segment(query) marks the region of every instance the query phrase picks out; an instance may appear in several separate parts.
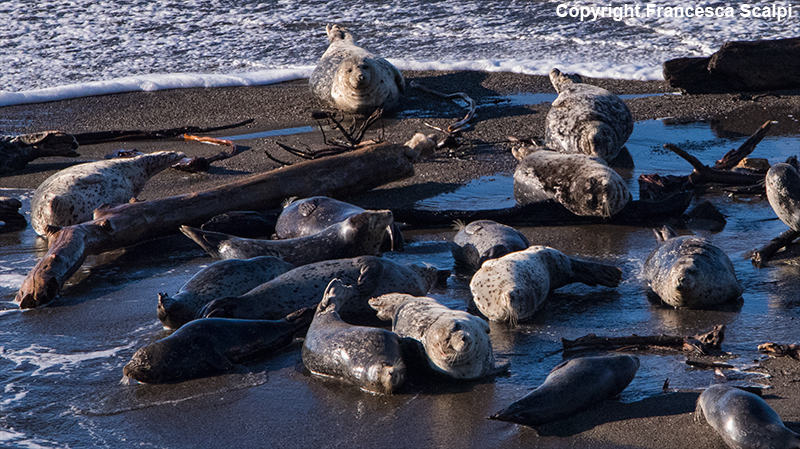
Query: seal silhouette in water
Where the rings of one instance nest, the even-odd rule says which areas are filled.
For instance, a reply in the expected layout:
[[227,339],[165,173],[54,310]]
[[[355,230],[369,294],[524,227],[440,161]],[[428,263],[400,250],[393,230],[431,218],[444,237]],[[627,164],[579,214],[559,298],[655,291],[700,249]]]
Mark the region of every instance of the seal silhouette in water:
[[795,449],[800,448],[800,435],[786,428],[780,417],[763,399],[756,395],[737,388],[725,385],[713,385],[705,390],[698,399],[695,415],[695,421],[704,416],[709,425],[720,435],[728,446],[735,449]]
[[632,133],[634,125],[631,112],[625,103],[616,95],[605,89],[592,85],[583,83],[580,76],[563,74],[557,69],[552,69],[549,75],[558,96],[552,104],[545,121],[545,146],[563,153],[576,153],[599,157],[607,161],[613,160]]
[[349,382],[368,392],[380,394],[392,394],[404,383],[406,376],[406,368],[402,356],[400,340],[397,334],[384,329],[362,326],[354,326],[344,322],[336,311],[353,296],[353,289],[343,284],[340,279],[333,279],[326,289],[307,334],[302,349],[302,360],[307,369],[314,374],[338,378]]
[[459,232],[454,236],[451,248],[451,252],[456,263],[476,271],[487,260],[501,257],[512,252],[526,249],[530,245],[527,238],[519,231],[512,227],[489,220],[478,220],[465,225],[460,222],[455,222]]
[[779,163],[770,167],[765,179],[766,192],[768,200],[771,206],[780,220],[796,231],[800,230],[800,176],[797,171],[792,165],[785,163]]
[[369,114],[379,107],[389,110],[395,107],[405,90],[405,82],[403,76],[391,63],[356,45],[352,36],[344,27],[337,25],[327,25],[326,30],[330,45],[321,58],[309,79],[309,83],[312,93],[326,105],[334,107],[347,113],[360,114]]
[[655,231],[656,237],[661,243],[652,251],[645,261],[643,269],[643,276],[653,293],[669,306],[703,309],[741,298],[743,290],[736,276],[732,262],[722,250],[703,238],[694,236],[679,236],[670,228],[665,226],[659,231]]
[[625,355],[613,355],[609,356],[585,357],[572,359],[562,363],[555,367],[540,386],[526,396],[493,415],[489,419],[507,421],[530,426],[534,426],[569,417],[597,403],[620,394],[634,378],[639,367],[639,361],[637,357]]
[[571,258],[552,248],[541,246],[533,246],[525,250],[514,252],[500,258],[486,261],[475,274],[469,284],[475,304],[481,313],[491,321],[503,321],[515,323],[530,317],[539,309],[551,291],[572,283],[579,282],[592,286],[599,285],[615,287],[620,283],[622,273],[620,269],[613,266]]

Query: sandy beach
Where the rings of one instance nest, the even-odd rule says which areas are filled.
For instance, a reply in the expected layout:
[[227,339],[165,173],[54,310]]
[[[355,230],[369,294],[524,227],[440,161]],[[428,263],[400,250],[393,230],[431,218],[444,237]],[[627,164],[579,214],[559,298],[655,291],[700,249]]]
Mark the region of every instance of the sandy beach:
[[[293,164],[302,160],[282,150],[273,142],[277,140],[295,148],[319,149],[326,145],[310,113],[321,107],[308,94],[307,79],[265,86],[137,92],[0,108],[0,131],[7,134],[28,133],[54,129],[72,133],[129,129],[150,130],[189,126],[212,127],[253,119],[252,124],[209,134],[213,138],[294,128],[315,127],[311,132],[236,141],[245,151],[234,157],[214,164],[209,172],[194,174],[167,170],[152,178],[138,199],[146,200],[201,190],[281,166],[265,154]],[[429,160],[415,164],[414,176],[349,199],[365,207],[398,208],[486,175],[513,173],[516,163],[507,137],[543,139],[545,118],[552,100],[528,105],[514,99],[520,94],[556,94],[546,77],[503,73],[471,72],[403,72],[407,79],[443,92],[464,92],[478,103],[473,129],[464,133],[464,145],[450,153],[442,151]],[[470,447],[617,448],[725,448],[725,444],[706,423],[693,421],[697,391],[676,391],[629,404],[611,400],[564,421],[548,424],[537,431],[505,423],[480,424],[505,437],[502,447],[478,434],[465,445]],[[766,120],[778,120],[770,133],[777,135],[800,133],[800,125],[790,117],[800,117],[800,91],[706,95],[676,95],[664,81],[585,79],[618,94],[642,96],[626,99],[636,121],[663,118],[681,121],[706,121],[719,136],[749,136]],[[174,139],[158,141],[118,142],[79,147],[79,158],[47,158],[34,161],[21,171],[0,176],[0,188],[33,189],[54,172],[81,161],[97,160],[119,149],[137,149],[144,152],[175,149],[191,156],[211,156],[221,151],[220,147]],[[467,110],[458,104],[409,88],[399,114],[386,118],[368,132],[366,137],[401,143],[417,132],[437,134],[424,123],[444,127],[463,117]],[[800,362],[789,359],[765,359],[758,369],[772,376],[760,382],[770,386],[764,397],[793,431],[800,431]],[[459,401],[456,393],[450,405],[459,411],[440,411],[440,416],[452,421],[452,433],[428,440],[430,447],[462,447],[474,421],[484,420],[487,410]],[[297,448],[320,442],[321,436],[303,435],[302,424],[296,422]],[[404,425],[398,417],[392,436],[415,431],[412,424]],[[474,385],[476,392],[492,390],[491,383]],[[380,442],[379,430],[361,442]],[[274,403],[262,413],[280,412]],[[401,441],[392,441],[392,447],[408,447]],[[246,440],[258,442],[256,433]],[[420,442],[412,438],[409,443],[415,446]],[[413,413],[413,405],[404,414]]]

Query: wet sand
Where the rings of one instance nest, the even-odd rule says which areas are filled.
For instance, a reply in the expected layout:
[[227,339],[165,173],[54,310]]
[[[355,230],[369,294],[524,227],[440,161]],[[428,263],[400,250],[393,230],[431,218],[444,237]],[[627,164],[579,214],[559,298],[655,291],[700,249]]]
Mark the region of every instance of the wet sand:
[[[610,401],[567,420],[542,426],[538,431],[516,425],[485,420],[486,416],[527,392],[480,382],[429,400],[418,397],[368,398],[335,386],[309,384],[291,404],[271,403],[270,390],[298,386],[294,357],[285,354],[273,363],[283,374],[273,377],[277,382],[250,395],[229,393],[223,401],[240,401],[239,408],[253,408],[260,417],[309,415],[316,424],[311,434],[302,420],[280,419],[280,429],[270,429],[270,420],[249,416],[238,419],[228,430],[237,433],[243,446],[271,441],[275,447],[366,446],[385,444],[400,447],[549,447],[724,448],[724,444],[704,422],[693,422],[694,403],[699,393],[677,391],[632,403]],[[309,114],[319,106],[309,97],[304,79],[270,86],[142,92],[0,108],[0,130],[5,133],[22,133],[56,129],[73,133],[117,129],[163,129],[182,126],[217,126],[253,118],[253,124],[209,135],[217,137],[315,125]],[[549,103],[522,105],[506,100],[519,92],[555,93],[545,77],[479,72],[407,72],[407,78],[444,92],[465,92],[479,104],[473,130],[464,134],[465,145],[448,155],[444,151],[428,161],[415,164],[415,176],[349,199],[367,207],[401,207],[487,174],[512,174],[515,165],[506,136],[542,138]],[[800,91],[762,94],[709,95],[694,96],[656,95],[626,100],[637,120],[671,117],[680,121],[706,120],[719,135],[749,135],[765,120],[779,120],[771,133],[800,133],[797,122],[785,118],[800,116]],[[274,139],[296,148],[323,148],[322,134],[313,132],[279,137],[237,141],[246,148],[241,155],[216,163],[208,173],[190,174],[168,170],[154,177],[139,197],[143,200],[200,190],[280,166],[264,154],[289,162],[301,161],[274,145]],[[192,156],[210,156],[221,151],[220,147],[174,140],[101,144],[81,147],[79,159],[53,158],[34,161],[20,172],[0,176],[0,188],[33,188],[58,169],[86,160],[95,160],[120,148],[144,151],[177,150]],[[444,127],[464,116],[464,107],[411,89],[402,108],[407,111],[370,131],[367,136],[402,143],[416,132],[435,133],[423,123]],[[760,368],[771,375],[765,397],[792,430],[800,431],[800,362],[787,359],[765,360]],[[193,441],[182,441],[187,446],[223,442],[213,411],[216,399],[207,398],[204,411],[187,422],[168,422],[168,407],[151,411],[144,419],[164,428],[150,432],[164,437],[171,426],[190,425],[198,430]],[[587,80],[620,94],[667,94],[672,90],[663,82]],[[326,410],[306,410],[307,396],[327,405]],[[422,430],[418,416],[430,416],[432,432]],[[340,427],[334,420],[340,414],[358,414]],[[385,416],[375,424],[360,420],[361,414]],[[322,432],[319,420],[328,420],[332,427]],[[474,399],[485,395],[485,400],[475,404]]]

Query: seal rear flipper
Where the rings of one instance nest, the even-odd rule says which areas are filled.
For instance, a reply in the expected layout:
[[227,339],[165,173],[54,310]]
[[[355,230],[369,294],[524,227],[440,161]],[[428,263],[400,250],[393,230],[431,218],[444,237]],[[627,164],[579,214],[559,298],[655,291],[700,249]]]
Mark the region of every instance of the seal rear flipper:
[[653,231],[657,241],[660,243],[665,241],[671,238],[677,237],[679,236],[677,232],[668,226],[664,225],[661,229],[654,229]]
[[413,296],[407,294],[397,293],[380,295],[382,296],[369,299],[369,304],[377,313],[378,318],[387,321],[393,320],[396,314],[397,308]]
[[313,305],[315,306],[306,307],[293,312],[285,317],[284,320],[296,326],[299,332],[301,331],[309,326],[313,320],[314,316],[315,316],[318,304]]
[[622,270],[617,267],[609,265],[570,258],[573,275],[571,280],[574,282],[580,282],[590,286],[602,285],[608,287],[617,287],[622,279]]
[[199,245],[213,257],[219,259],[223,258],[222,257],[218,249],[221,242],[230,238],[230,235],[210,231],[206,231],[188,226],[182,225],[180,229],[182,233],[194,241]]
[[391,244],[391,250],[394,251],[400,252],[404,251],[404,237],[402,231],[397,223],[393,222],[387,229],[389,237]]

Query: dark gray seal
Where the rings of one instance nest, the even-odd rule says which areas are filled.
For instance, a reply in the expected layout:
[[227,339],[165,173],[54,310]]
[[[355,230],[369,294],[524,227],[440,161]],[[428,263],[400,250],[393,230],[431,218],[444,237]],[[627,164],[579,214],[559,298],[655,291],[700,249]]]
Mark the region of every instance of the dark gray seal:
[[474,302],[480,312],[490,320],[515,323],[530,317],[541,307],[551,291],[572,283],[579,282],[592,286],[599,285],[615,288],[621,281],[622,273],[620,269],[613,266],[571,258],[552,248],[541,246],[532,246],[525,250],[514,252],[500,258],[486,261],[471,279],[470,286]]
[[792,165],[785,163],[779,163],[770,167],[765,179],[766,192],[769,203],[780,220],[796,231],[800,231],[800,176],[797,171]]
[[[318,196],[292,201],[286,205],[279,216],[275,228],[275,233],[278,239],[285,239],[309,236],[317,233],[329,226],[343,221],[350,217],[365,212],[363,208],[331,198],[322,196]],[[400,252],[403,248],[403,235],[397,224],[393,222],[386,228],[388,245],[385,242],[383,246]]]
[[191,321],[168,337],[143,347],[136,351],[131,360],[122,371],[126,377],[145,383],[155,384],[177,382],[222,374],[231,371],[236,365],[251,362],[262,358],[290,344],[296,335],[304,331],[312,321],[316,309],[310,308],[294,312],[283,319],[275,321],[257,320],[237,320],[214,318]]
[[460,222],[455,222],[459,232],[454,236],[451,248],[452,255],[456,263],[476,271],[487,260],[501,257],[511,252],[523,250],[530,246],[528,239],[519,231],[512,227],[489,220],[476,220],[465,226]]
[[186,282],[175,295],[171,297],[165,293],[159,293],[159,300],[157,308],[157,316],[166,329],[177,329],[195,318],[199,311],[209,302],[217,298],[241,295],[262,284],[294,268],[292,265],[274,256],[263,256],[245,260],[231,259],[218,261],[208,266],[197,273]]
[[665,226],[659,231],[655,231],[656,237],[661,243],[651,252],[645,261],[642,274],[653,293],[669,306],[700,309],[716,306],[726,302],[734,301],[741,297],[743,290],[736,276],[733,264],[724,252],[704,238],[695,236],[678,236],[675,231]]
[[436,281],[440,271],[434,267],[395,263],[388,259],[371,256],[364,256],[355,258],[324,261],[298,267],[283,274],[238,297],[221,298],[210,302],[200,312],[201,316],[258,319],[274,319],[285,315],[291,311],[310,306],[318,302],[331,279],[336,278],[342,279],[351,285],[354,291],[353,296],[338,312],[349,322],[368,323],[377,321],[376,312],[368,305],[368,299],[382,294],[400,292],[423,297]]
[[327,25],[326,30],[330,45],[322,56],[310,77],[309,82],[312,93],[325,104],[349,113],[358,114],[369,114],[379,107],[389,110],[396,106],[405,89],[405,82],[403,76],[391,63],[356,45],[352,36],[345,28],[338,25]]
[[554,150],[564,153],[576,153],[599,157],[607,161],[613,160],[632,133],[634,125],[631,112],[625,103],[616,95],[605,89],[592,85],[583,83],[579,76],[562,74],[557,68],[550,71],[550,79],[558,95],[546,117],[545,128],[545,145]]
[[391,210],[383,211],[366,211],[329,226],[323,230],[310,236],[281,240],[269,240],[240,238],[226,234],[205,231],[187,226],[182,226],[181,231],[201,246],[213,257],[223,259],[244,259],[266,255],[275,255],[295,266],[299,266],[320,261],[378,254],[386,229],[393,221]]
[[602,159],[582,154],[563,154],[547,150],[539,150],[529,154],[522,159],[514,173],[514,198],[520,205],[550,200],[554,200],[576,215],[582,216],[609,217],[621,211],[632,197],[625,182],[618,173],[606,165]]
[[730,448],[739,449],[781,449],[800,448],[800,435],[786,428],[780,417],[763,399],[756,395],[737,388],[725,385],[713,385],[705,390],[698,399],[695,415],[695,421],[704,416],[709,425],[719,434]]
[[370,306],[376,310],[380,319],[392,321],[392,331],[399,336],[412,338],[422,343],[430,367],[436,371],[457,379],[475,379],[507,371],[508,364],[497,366],[489,336],[489,326],[486,321],[464,311],[450,309],[432,298],[393,293],[384,295],[369,300]]
[[64,227],[92,220],[94,210],[103,204],[126,203],[139,194],[148,180],[154,175],[184,158],[183,153],[164,151],[130,158],[123,158],[90,162],[73,166],[59,171],[48,178],[37,188],[31,200],[31,223],[35,232],[42,236],[48,236],[48,226]]
[[526,396],[493,415],[489,419],[501,420],[530,426],[534,426],[569,417],[597,403],[620,394],[634,378],[639,367],[638,357],[625,355],[609,355],[605,356],[575,358],[562,363],[555,367],[540,386]]
[[406,367],[402,357],[400,338],[397,334],[384,329],[362,326],[356,326],[343,322],[337,311],[345,302],[351,299],[354,293],[352,288],[343,284],[340,279],[333,279],[326,289],[304,341],[302,349],[302,360],[307,369],[314,374],[341,379],[356,385],[364,391],[380,394],[391,394],[401,387],[406,377]]

